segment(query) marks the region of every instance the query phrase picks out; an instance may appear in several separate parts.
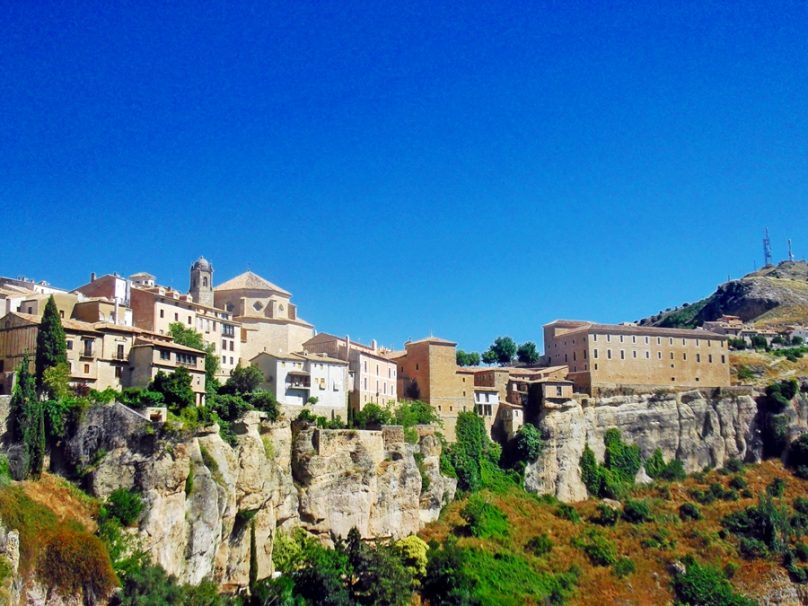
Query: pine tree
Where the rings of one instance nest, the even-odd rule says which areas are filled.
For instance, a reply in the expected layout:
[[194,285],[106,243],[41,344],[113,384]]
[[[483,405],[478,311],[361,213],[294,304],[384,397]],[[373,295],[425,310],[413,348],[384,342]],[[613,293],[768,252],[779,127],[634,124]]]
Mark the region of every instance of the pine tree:
[[36,376],[36,389],[41,389],[45,370],[60,363],[67,363],[65,334],[56,304],[52,294],[46,304],[37,335],[37,345],[35,362]]

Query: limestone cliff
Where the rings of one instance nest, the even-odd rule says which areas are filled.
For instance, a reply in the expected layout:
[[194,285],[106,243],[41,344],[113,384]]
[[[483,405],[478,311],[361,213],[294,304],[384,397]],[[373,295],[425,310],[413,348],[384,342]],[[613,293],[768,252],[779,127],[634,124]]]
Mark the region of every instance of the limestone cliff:
[[[268,422],[260,412],[250,412],[233,428],[238,440],[234,448],[222,440],[215,426],[187,436],[173,435],[125,407],[116,404],[92,409],[83,416],[63,451],[65,466],[83,468],[90,491],[103,499],[118,487],[141,492],[146,506],[137,528],[132,530],[155,561],[184,583],[196,583],[209,576],[227,590],[248,585],[251,524],[255,526],[259,579],[270,575],[273,539],[277,530],[301,526],[328,542],[333,536],[345,536],[354,525],[365,538],[400,537],[417,532],[425,521],[436,518],[442,506],[454,497],[455,481],[441,476],[437,470],[440,448],[432,428],[419,428],[419,444],[408,444],[400,427],[387,427],[380,431],[324,430],[304,423]],[[421,468],[428,477],[429,490],[422,490],[422,480],[415,454],[422,453]]]
[[541,494],[552,494],[565,501],[586,500],[587,492],[580,478],[579,463],[585,445],[589,444],[598,459],[603,461],[604,449],[603,436],[610,427],[619,429],[624,439],[639,446],[644,457],[650,456],[656,448],[660,448],[666,460],[677,458],[683,462],[687,472],[699,471],[706,466],[721,466],[730,458],[734,457],[749,461],[758,461],[762,453],[762,445],[757,426],[758,407],[752,393],[741,390],[726,390],[716,395],[709,395],[699,391],[622,396],[583,400],[571,400],[559,406],[548,406],[541,412],[538,424],[545,438],[545,451],[537,462],[527,467],[525,484],[528,490]]

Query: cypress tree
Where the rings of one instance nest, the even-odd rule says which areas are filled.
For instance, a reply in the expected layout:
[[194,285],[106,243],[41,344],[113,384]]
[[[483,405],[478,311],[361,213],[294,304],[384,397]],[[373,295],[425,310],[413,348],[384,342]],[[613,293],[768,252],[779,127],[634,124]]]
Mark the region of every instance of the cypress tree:
[[29,403],[28,407],[30,412],[30,425],[31,435],[28,441],[30,444],[30,473],[33,478],[38,479],[41,474],[43,469],[46,446],[46,441],[44,417],[44,407],[42,402],[35,399]]
[[46,304],[37,335],[37,345],[35,363],[37,389],[41,389],[45,369],[67,362],[65,333],[62,325],[60,316],[53,296],[51,295]]
[[27,411],[29,403],[36,400],[36,394],[34,378],[30,371],[30,362],[28,354],[26,352],[17,370],[17,376],[10,404],[10,413],[12,420],[12,434],[15,441],[21,441],[24,437],[24,432],[27,425]]
[[10,405],[10,413],[13,425],[12,432],[15,441],[21,441],[23,445],[23,460],[20,480],[29,477],[34,464],[38,470],[37,475],[41,471],[44,461],[45,441],[44,422],[44,410],[36,395],[35,380],[30,371],[29,357],[25,353],[18,369],[16,382]]

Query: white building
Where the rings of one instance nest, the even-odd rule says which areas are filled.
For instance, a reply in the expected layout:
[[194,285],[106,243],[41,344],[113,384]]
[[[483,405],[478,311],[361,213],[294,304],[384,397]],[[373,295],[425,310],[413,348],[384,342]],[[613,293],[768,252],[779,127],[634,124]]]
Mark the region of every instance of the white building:
[[347,420],[347,411],[349,380],[347,362],[324,355],[301,352],[286,354],[272,354],[263,352],[252,358],[251,363],[262,371],[265,380],[259,387],[272,393],[278,402],[286,408],[289,415],[294,416],[305,406],[309,407],[313,414],[334,418],[338,416]]

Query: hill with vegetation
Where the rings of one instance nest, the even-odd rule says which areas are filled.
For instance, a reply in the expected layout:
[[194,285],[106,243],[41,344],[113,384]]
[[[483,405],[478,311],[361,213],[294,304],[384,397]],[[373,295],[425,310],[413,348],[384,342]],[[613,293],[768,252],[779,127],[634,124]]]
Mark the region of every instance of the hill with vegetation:
[[639,322],[648,326],[694,328],[706,321],[714,320],[723,315],[737,315],[744,321],[763,327],[776,324],[808,322],[808,261],[784,261],[775,266],[767,267],[736,280],[732,280],[720,285],[713,294],[699,301],[664,310]]

